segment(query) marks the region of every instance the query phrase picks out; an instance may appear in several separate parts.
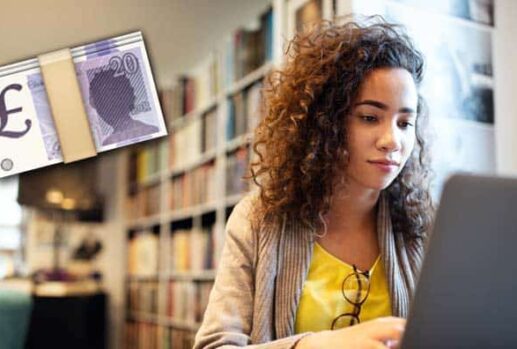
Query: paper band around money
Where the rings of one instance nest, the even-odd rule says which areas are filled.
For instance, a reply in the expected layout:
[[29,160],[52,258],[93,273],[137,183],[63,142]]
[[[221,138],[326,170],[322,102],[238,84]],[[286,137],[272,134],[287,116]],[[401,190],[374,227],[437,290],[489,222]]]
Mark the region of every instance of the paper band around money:
[[71,54],[69,48],[40,55],[38,57],[45,86],[63,157],[63,162],[68,163],[97,155],[96,149],[89,123],[81,95]]

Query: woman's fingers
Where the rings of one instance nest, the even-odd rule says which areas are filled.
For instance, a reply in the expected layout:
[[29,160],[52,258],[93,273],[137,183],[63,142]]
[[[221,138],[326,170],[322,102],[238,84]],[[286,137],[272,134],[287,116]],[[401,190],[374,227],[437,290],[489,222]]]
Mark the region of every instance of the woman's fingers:
[[406,320],[401,318],[388,317],[386,318],[381,318],[371,322],[370,325],[370,338],[380,341],[384,342],[391,341],[400,341],[403,334],[405,328]]
[[368,339],[365,344],[364,347],[366,349],[389,349],[389,347],[388,347],[381,342],[372,339]]
[[384,343],[389,349],[398,349],[400,346],[400,341],[394,340],[388,340],[388,341]]

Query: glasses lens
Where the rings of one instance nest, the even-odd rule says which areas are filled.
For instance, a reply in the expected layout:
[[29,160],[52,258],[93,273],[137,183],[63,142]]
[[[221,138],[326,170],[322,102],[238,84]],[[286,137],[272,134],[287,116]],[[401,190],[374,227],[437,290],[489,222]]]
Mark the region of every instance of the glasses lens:
[[368,295],[370,286],[368,277],[366,275],[359,273],[353,273],[346,277],[342,285],[342,289],[343,295],[347,301],[355,305],[359,305],[363,303]]
[[333,321],[331,329],[333,330],[347,327],[348,326],[352,326],[358,324],[360,321],[358,317],[356,315],[352,314],[342,314]]

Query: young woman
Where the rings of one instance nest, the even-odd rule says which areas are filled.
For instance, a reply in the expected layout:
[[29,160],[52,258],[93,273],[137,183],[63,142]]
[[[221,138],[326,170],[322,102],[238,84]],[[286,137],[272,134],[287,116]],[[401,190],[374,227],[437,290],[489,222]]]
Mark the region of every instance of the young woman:
[[258,192],[243,199],[235,208],[227,223],[225,244],[219,269],[202,326],[197,334],[194,348],[227,348],[248,346],[266,348],[388,348],[400,341],[421,262],[423,244],[432,219],[433,208],[428,188],[428,156],[423,134],[426,118],[418,89],[423,74],[423,58],[401,29],[375,17],[366,24],[350,23],[342,25],[323,23],[310,32],[296,36],[290,45],[288,61],[283,69],[270,75],[265,94],[264,118],[255,133],[254,149],[259,159],[251,165],[252,177],[259,188]]

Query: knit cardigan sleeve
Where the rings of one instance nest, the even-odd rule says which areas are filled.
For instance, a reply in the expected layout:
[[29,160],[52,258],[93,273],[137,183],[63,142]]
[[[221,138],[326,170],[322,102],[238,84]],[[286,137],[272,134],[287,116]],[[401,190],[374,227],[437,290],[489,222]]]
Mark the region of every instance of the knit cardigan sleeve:
[[254,304],[259,303],[254,301],[255,282],[256,248],[259,239],[252,231],[248,215],[251,203],[249,196],[237,204],[229,218],[225,230],[225,241],[216,277],[202,324],[195,338],[194,349],[231,348],[261,348],[265,349],[282,348],[292,348],[306,334],[301,334],[274,340],[266,343],[252,343],[250,334],[253,326],[271,326],[271,324],[253,323]]

